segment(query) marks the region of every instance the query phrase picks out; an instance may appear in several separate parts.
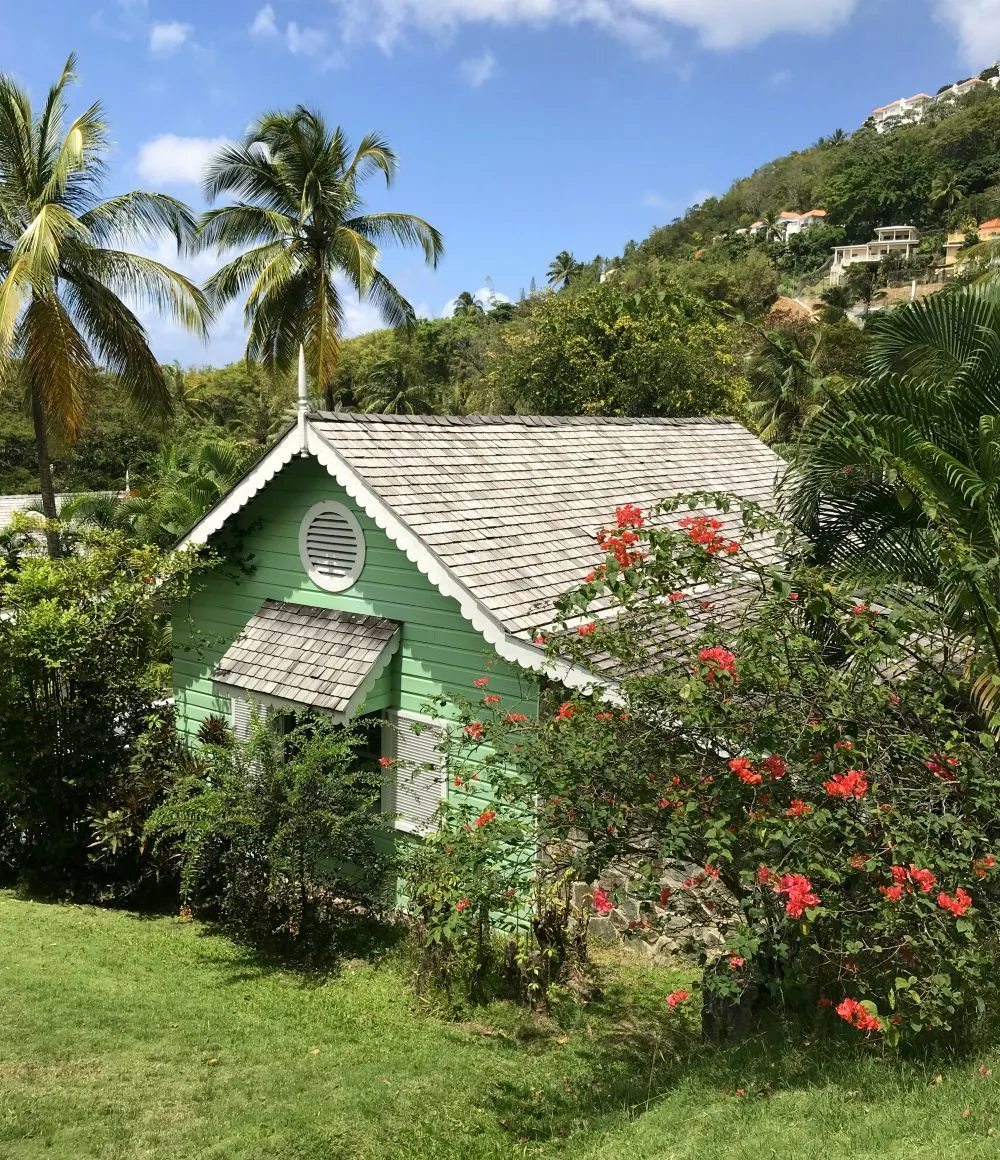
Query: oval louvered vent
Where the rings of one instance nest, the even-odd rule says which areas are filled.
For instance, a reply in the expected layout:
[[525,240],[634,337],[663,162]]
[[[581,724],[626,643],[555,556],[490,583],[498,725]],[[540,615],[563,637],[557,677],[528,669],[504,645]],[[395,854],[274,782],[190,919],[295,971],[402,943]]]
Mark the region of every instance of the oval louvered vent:
[[318,587],[335,592],[344,591],[355,583],[363,568],[365,548],[362,530],[356,518],[344,505],[332,501],[315,504],[306,514],[300,527],[299,548],[303,565],[310,578]]

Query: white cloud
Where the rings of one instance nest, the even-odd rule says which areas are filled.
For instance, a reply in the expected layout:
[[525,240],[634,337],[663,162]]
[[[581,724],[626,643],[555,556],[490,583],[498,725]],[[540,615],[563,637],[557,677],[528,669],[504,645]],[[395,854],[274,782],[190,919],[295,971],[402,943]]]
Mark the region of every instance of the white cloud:
[[687,209],[697,206],[714,195],[709,189],[698,189],[688,198],[668,197],[654,191],[647,192],[641,199],[644,206],[677,216],[682,215]]
[[[823,34],[847,20],[862,0],[769,0],[768,4],[757,0],[332,0],[341,13],[342,30],[347,39],[369,39],[389,51],[409,27],[428,32],[450,32],[465,24],[593,24],[621,38],[645,54],[663,55],[669,48],[671,33],[678,25],[693,30],[705,46],[722,50],[755,43],[777,33]],[[993,0],[958,0],[966,3],[995,4]],[[938,0],[945,5],[956,0]]]
[[[492,286],[484,286],[473,293],[473,298],[482,305],[487,312],[500,303],[509,303],[513,300],[501,292],[496,291]],[[445,318],[452,317],[458,300],[457,295],[447,301],[442,308],[440,317]]]
[[487,49],[480,55],[463,60],[459,67],[459,71],[466,83],[475,88],[481,87],[496,74],[497,61],[492,52]]
[[154,54],[165,55],[173,52],[184,44],[192,30],[192,25],[175,21],[166,23],[157,23],[152,26],[149,37],[149,48]]
[[265,4],[258,12],[250,28],[251,34],[263,37],[271,37],[276,36],[278,31],[275,19],[275,13],[271,4]]
[[224,137],[183,137],[170,134],[163,134],[144,143],[140,148],[136,166],[139,174],[146,181],[159,184],[183,183],[200,184],[205,167],[210,159],[229,140]]
[[1000,0],[935,0],[935,11],[938,19],[952,30],[957,37],[963,58],[969,68],[980,69],[994,62],[1000,55]]
[[315,57],[323,56],[327,52],[328,42],[328,34],[320,29],[309,27],[300,27],[296,22],[289,22],[286,31],[286,43],[289,51],[296,55]]
[[793,73],[788,69],[782,69],[774,72],[767,79],[767,83],[772,86],[779,87],[789,83],[793,78]]

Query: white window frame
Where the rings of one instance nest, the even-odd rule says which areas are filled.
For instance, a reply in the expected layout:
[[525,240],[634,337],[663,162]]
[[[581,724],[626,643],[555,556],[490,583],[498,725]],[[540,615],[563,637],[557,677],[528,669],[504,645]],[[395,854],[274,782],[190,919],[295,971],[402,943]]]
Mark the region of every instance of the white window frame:
[[[311,506],[304,516],[300,524],[298,540],[299,554],[303,568],[311,581],[320,589],[330,592],[343,592],[355,585],[363,570],[366,556],[366,544],[363,530],[355,514],[345,504],[335,501],[321,501]],[[307,543],[308,532],[313,522],[323,514],[335,514],[345,521],[354,535],[357,549],[354,564],[348,573],[338,578],[328,576],[314,568],[309,557]]]
[[[425,824],[401,815],[397,808],[397,789],[399,778],[407,775],[401,774],[396,763],[398,756],[398,740],[400,731],[409,727],[414,723],[423,725],[443,737],[449,725],[448,720],[402,710],[387,710],[383,719],[382,740],[382,754],[394,763],[387,769],[383,780],[381,800],[381,813],[393,815],[393,828],[399,831],[417,836],[423,836],[433,831],[435,823]],[[439,801],[444,802],[448,796],[448,771],[444,756],[440,754],[441,761],[437,771],[438,777]]]

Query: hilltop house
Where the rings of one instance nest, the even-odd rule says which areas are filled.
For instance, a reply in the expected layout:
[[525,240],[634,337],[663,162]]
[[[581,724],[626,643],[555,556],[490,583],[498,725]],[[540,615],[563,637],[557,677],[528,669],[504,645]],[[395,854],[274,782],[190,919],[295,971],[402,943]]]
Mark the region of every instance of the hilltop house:
[[876,229],[876,240],[860,245],[842,245],[834,248],[830,277],[832,284],[840,284],[847,268],[855,264],[877,265],[885,258],[892,255],[900,255],[907,262],[915,254],[920,242],[920,232],[913,226],[889,226]]
[[[813,225],[825,221],[828,212],[821,209],[812,209],[801,214],[795,211],[781,211],[775,219],[775,226],[782,236],[782,240],[787,241],[790,236],[799,233]],[[753,222],[749,227],[736,231],[737,235],[748,234],[756,236],[765,229],[767,223],[762,220]]]
[[877,132],[882,133],[898,124],[909,124],[918,123],[923,120],[928,108],[934,104],[935,98],[927,93],[919,93],[911,97],[901,98],[875,110],[870,115]]
[[[950,232],[945,245],[945,261],[944,266],[946,274],[950,274],[956,271],[961,264],[960,252],[966,241],[966,235],[962,230]],[[976,232],[980,243],[996,241],[1000,236],[1000,218],[993,218],[979,225]]]
[[423,832],[448,789],[436,747],[448,713],[426,716],[436,697],[483,696],[475,681],[489,673],[489,690],[513,710],[535,712],[542,681],[573,689],[593,688],[596,678],[584,669],[549,661],[535,633],[553,620],[553,601],[592,568],[600,556],[594,533],[614,520],[615,507],[630,502],[646,507],[663,498],[696,489],[727,490],[769,504],[782,461],[738,423],[720,419],[611,419],[530,417],[407,417],[308,412],[300,401],[299,420],[183,539],[181,545],[208,545],[227,560],[174,612],[174,687],[180,729],[194,742],[205,718],[223,715],[238,733],[245,732],[252,702],[277,715],[300,707],[330,715],[336,722],[359,721],[376,752],[401,759],[408,770],[430,763],[417,777],[392,767],[382,805],[403,831]]

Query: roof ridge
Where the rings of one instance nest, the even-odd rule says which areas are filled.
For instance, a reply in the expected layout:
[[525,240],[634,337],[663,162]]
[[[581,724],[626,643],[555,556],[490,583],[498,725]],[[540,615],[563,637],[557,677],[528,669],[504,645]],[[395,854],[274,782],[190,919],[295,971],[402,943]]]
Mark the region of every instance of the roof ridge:
[[505,415],[402,415],[347,412],[311,411],[308,416],[311,421],[440,426],[475,426],[498,425],[537,426],[591,425],[595,426],[653,424],[668,426],[722,425],[744,426],[736,419],[731,417],[701,416],[681,417],[615,417],[593,416]]

